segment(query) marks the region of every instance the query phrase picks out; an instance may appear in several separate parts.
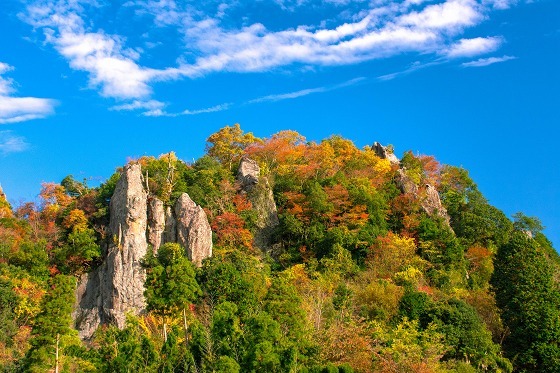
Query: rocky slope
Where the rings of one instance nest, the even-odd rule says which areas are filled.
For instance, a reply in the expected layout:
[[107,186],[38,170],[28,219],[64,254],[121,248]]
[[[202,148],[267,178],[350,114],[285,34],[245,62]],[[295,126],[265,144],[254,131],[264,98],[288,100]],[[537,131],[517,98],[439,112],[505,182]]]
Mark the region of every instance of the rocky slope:
[[186,193],[180,196],[173,209],[164,206],[163,202],[152,196],[148,197],[144,185],[140,164],[128,164],[123,170],[110,202],[109,242],[106,248],[106,256],[101,266],[81,278],[76,291],[76,308],[74,315],[75,325],[82,339],[89,339],[101,323],[114,323],[120,327],[124,326],[127,312],[138,314],[145,310],[144,290],[145,272],[141,265],[141,260],[145,255],[150,245],[155,253],[164,242],[177,242],[186,248],[188,257],[199,267],[203,259],[212,255],[212,233],[204,210],[193,202]]
[[401,168],[399,159],[384,146],[377,142],[375,142],[372,148],[380,158],[389,160],[390,163],[399,167],[397,171],[395,181],[401,192],[413,195],[415,199],[419,200],[422,208],[429,216],[438,216],[444,219],[448,226],[450,218],[445,208],[442,204],[437,190],[434,186],[429,184],[421,185],[416,185],[412,179],[407,174],[405,168]]

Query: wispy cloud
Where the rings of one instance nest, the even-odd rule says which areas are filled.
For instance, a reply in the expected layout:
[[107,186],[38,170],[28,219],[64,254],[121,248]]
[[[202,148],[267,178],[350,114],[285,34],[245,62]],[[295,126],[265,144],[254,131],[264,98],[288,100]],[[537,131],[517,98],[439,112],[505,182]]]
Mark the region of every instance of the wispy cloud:
[[29,146],[24,137],[14,135],[12,131],[7,130],[5,131],[0,131],[0,154],[5,155],[12,153],[21,152],[27,150]]
[[0,62],[0,124],[13,123],[43,118],[54,113],[55,100],[42,98],[28,97],[14,97],[15,91],[13,80],[2,75],[13,70],[13,67],[5,63]]
[[462,39],[452,45],[445,51],[445,55],[449,58],[471,57],[492,52],[498,49],[503,40],[501,37],[478,37],[471,39]]
[[165,103],[155,100],[142,101],[138,100],[135,100],[129,103],[118,105],[111,107],[110,110],[119,111],[147,110],[154,110],[161,109],[165,107]]
[[[166,114],[162,106],[151,107],[154,83],[160,81],[172,81],[184,78],[198,78],[215,72],[265,72],[280,68],[347,65],[405,54],[444,56],[450,58],[469,57],[497,50],[503,40],[500,36],[459,39],[465,30],[481,23],[495,7],[501,9],[514,4],[514,0],[438,0],[434,1],[410,0],[400,2],[345,0],[275,0],[282,10],[297,12],[299,7],[307,3],[335,9],[338,14],[343,6],[345,17],[322,20],[313,25],[297,24],[281,29],[271,29],[255,16],[256,12],[240,21],[238,15],[245,3],[237,1],[225,5],[220,2],[177,2],[173,0],[130,0],[125,4],[127,11],[133,11],[139,17],[151,17],[155,26],[174,29],[182,38],[182,53],[176,56],[177,63],[171,66],[156,68],[142,65],[142,50],[129,45],[125,35],[110,34],[95,25],[93,15],[104,12],[104,2],[72,0],[37,0],[31,2],[22,18],[45,34],[45,42],[51,44],[68,61],[71,68],[88,72],[90,87],[99,90],[102,96],[131,101],[121,105],[113,106],[112,110],[128,110],[145,109],[148,115],[161,116]],[[323,91],[319,89],[291,93],[297,97]],[[288,94],[278,98],[270,97],[262,100],[288,99],[293,97]],[[143,40],[145,45],[156,40]],[[160,53],[161,47],[150,52]]]
[[497,63],[505,62],[511,60],[518,59],[516,58],[518,57],[505,55],[501,57],[497,57],[483,58],[473,61],[462,63],[461,66],[466,67],[482,67],[490,65]]
[[172,113],[163,110],[159,108],[147,111],[141,114],[145,116],[156,117],[171,117],[186,116],[202,114],[223,111],[228,109],[233,105],[230,103],[225,103],[202,109],[191,110],[187,109],[180,112]]
[[274,94],[265,96],[250,100],[246,103],[251,104],[265,102],[272,102],[290,99],[293,99],[317,93],[323,93],[350,86],[364,81],[367,78],[359,77],[336,85],[330,86],[317,87],[317,88],[304,89],[292,92],[280,94]]
[[424,62],[416,61],[407,68],[401,71],[383,75],[377,77],[378,80],[384,81],[388,81],[396,78],[400,76],[407,75],[416,71],[433,66],[439,65],[447,61],[443,59],[439,59],[434,61],[428,62]]

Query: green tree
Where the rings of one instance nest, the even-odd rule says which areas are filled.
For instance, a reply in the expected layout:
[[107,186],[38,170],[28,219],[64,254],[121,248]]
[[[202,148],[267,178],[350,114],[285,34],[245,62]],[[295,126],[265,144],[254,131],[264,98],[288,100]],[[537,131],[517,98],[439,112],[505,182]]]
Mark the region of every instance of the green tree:
[[512,236],[509,242],[499,248],[494,265],[495,269],[492,279],[492,284],[495,291],[497,304],[501,310],[502,318],[510,333],[504,342],[504,348],[517,370],[527,372],[558,372],[560,365],[560,294],[558,290],[558,284],[554,281],[552,268],[535,240],[529,238],[525,231],[516,231]]
[[241,361],[241,344],[243,333],[240,324],[240,320],[237,315],[238,307],[233,303],[225,301],[219,304],[214,310],[211,327],[211,333],[215,350],[218,355],[230,357],[237,361]]
[[33,372],[43,372],[48,369],[55,369],[55,373],[59,371],[60,358],[61,352],[61,338],[71,333],[71,326],[72,322],[71,315],[72,309],[74,302],[74,290],[76,282],[74,277],[62,275],[57,275],[49,280],[49,290],[43,299],[41,311],[35,320],[32,332],[33,336],[30,342],[31,348],[27,354],[25,367],[26,371]]
[[167,340],[167,318],[177,314],[182,310],[186,341],[188,341],[187,319],[186,315],[188,306],[194,302],[201,293],[200,288],[196,280],[194,266],[184,255],[185,250],[178,244],[174,243],[165,243],[158,251],[157,256],[152,256],[149,254],[145,261],[147,275],[144,294],[146,298],[147,306],[147,310],[153,312],[157,315],[163,317],[163,331],[164,339]]
[[137,318],[128,315],[124,329],[120,330],[115,326],[110,326],[106,328],[100,328],[95,337],[95,342],[98,347],[97,350],[100,357],[100,371],[109,373],[118,372],[156,372],[159,362],[159,356],[152,341],[145,335],[145,331],[140,326]]

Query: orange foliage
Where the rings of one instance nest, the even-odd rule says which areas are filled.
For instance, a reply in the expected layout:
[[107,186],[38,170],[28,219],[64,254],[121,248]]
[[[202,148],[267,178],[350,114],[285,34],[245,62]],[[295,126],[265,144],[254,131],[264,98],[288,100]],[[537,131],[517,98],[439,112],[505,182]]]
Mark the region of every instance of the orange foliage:
[[309,210],[309,206],[306,200],[306,196],[304,194],[296,192],[284,192],[284,195],[287,201],[286,205],[289,213],[293,215],[299,220],[307,224],[310,220]]
[[252,209],[252,204],[249,200],[245,194],[236,194],[233,198],[233,203],[235,207],[236,212],[239,213]]
[[441,173],[442,167],[440,163],[436,160],[434,156],[420,155],[419,159],[422,165],[422,168],[424,172],[425,181],[430,184],[436,186],[440,185],[441,179]]
[[231,249],[243,247],[250,249],[252,249],[252,243],[253,235],[249,230],[245,228],[245,221],[237,214],[229,212],[224,212],[223,214],[216,216],[212,223],[212,229],[216,234],[217,237],[216,244],[224,248],[231,248]]
[[403,229],[400,233],[407,236],[412,236],[420,224],[420,219],[418,212],[420,205],[418,199],[410,194],[402,194],[391,200],[391,213],[398,216],[403,225]]
[[358,320],[353,320],[347,323],[340,321],[335,321],[325,330],[318,336],[322,347],[321,352],[322,358],[327,361],[337,364],[342,364],[347,363],[357,372],[369,372],[373,371],[372,362],[373,347],[372,346],[372,340],[364,324]]
[[486,248],[478,246],[473,246],[475,247],[470,247],[467,251],[465,255],[467,259],[471,264],[472,268],[475,270],[479,268],[483,263],[485,261],[491,256],[491,252]]
[[296,159],[300,158],[302,153],[305,148],[305,138],[295,131],[286,130],[273,135],[270,139],[266,139],[262,142],[253,143],[245,149],[245,153],[251,158],[255,158],[267,165],[269,169],[276,169],[279,164],[294,164]]

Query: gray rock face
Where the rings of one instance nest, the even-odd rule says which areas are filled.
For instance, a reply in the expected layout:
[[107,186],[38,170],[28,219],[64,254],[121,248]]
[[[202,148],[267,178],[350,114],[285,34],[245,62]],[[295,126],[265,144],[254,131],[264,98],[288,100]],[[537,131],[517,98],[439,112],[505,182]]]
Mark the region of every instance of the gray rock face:
[[165,210],[165,229],[163,235],[164,243],[171,242],[177,242],[177,228],[175,216],[173,215],[173,211],[171,207],[167,206]]
[[426,184],[422,187],[417,186],[411,178],[406,173],[404,169],[398,169],[396,175],[396,183],[402,193],[411,194],[418,200],[419,198],[422,209],[430,216],[434,216],[434,215],[442,217],[446,222],[448,226],[450,218],[445,208],[442,204],[437,189],[433,186],[429,184]]
[[257,213],[257,218],[256,222],[257,230],[254,235],[254,240],[255,246],[265,251],[269,251],[272,247],[271,237],[274,230],[279,224],[277,209],[272,190],[266,177],[260,177],[260,168],[256,161],[243,157],[240,163],[237,178],[241,188],[241,193],[246,193],[254,209]]
[[402,193],[418,195],[418,187],[410,177],[406,173],[404,169],[398,169],[396,175],[395,174],[396,179],[395,179],[397,187],[401,190]]
[[400,162],[398,158],[384,146],[377,142],[376,141],[372,147],[378,157],[389,160],[390,163],[395,165],[399,165]]
[[145,256],[147,249],[146,231],[147,227],[147,195],[143,188],[140,164],[130,164],[125,167],[117,184],[110,202],[110,217],[109,230],[111,239],[107,249],[107,256],[102,265],[90,273],[82,276],[76,291],[77,306],[74,314],[75,324],[81,338],[86,339],[90,338],[100,323],[111,322],[122,328],[125,324],[126,312],[139,313],[145,309],[144,290],[145,272],[139,261]]
[[104,316],[110,321],[115,323],[122,328],[125,323],[125,314],[128,310],[136,313],[144,309],[145,303],[143,294],[144,290],[145,272],[140,263],[147,251],[146,231],[147,227],[147,195],[143,188],[141,168],[137,163],[126,166],[121,177],[118,182],[110,202],[110,221],[109,228],[114,240],[109,246],[108,254],[103,266],[105,270],[101,286]]
[[91,272],[84,274],[79,278],[77,287],[75,293],[77,306],[76,306],[72,315],[79,337],[84,340],[90,339],[95,331],[102,322],[102,302],[100,288],[101,272],[100,267]]
[[201,266],[202,260],[212,255],[212,232],[206,214],[203,209],[199,206],[190,198],[188,194],[183,193],[176,202],[175,207],[175,216],[177,224],[177,242],[186,248],[188,258],[197,266]]
[[243,157],[240,162],[237,179],[240,183],[243,190],[246,190],[257,184],[259,182],[260,172],[260,168],[257,163],[257,162],[246,157]]
[[447,223],[449,225],[450,218],[445,208],[442,204],[440,199],[439,194],[435,187],[427,183],[424,188],[424,195],[421,204],[422,207],[427,214],[431,216],[436,215],[442,217]]
[[164,234],[166,223],[166,214],[163,202],[155,197],[151,197],[148,201],[148,224],[147,235],[148,243],[153,247],[154,255],[158,251],[160,246],[164,243]]

